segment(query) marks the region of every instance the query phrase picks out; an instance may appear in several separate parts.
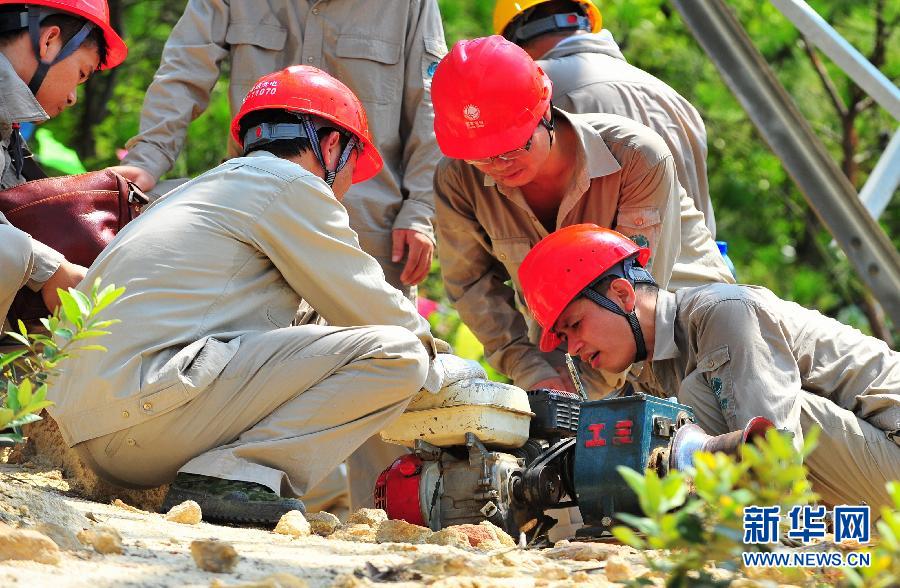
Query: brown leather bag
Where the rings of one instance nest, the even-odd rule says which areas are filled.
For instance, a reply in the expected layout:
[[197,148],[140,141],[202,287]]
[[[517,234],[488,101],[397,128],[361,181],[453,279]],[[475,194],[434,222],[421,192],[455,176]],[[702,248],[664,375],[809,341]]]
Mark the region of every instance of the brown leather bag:
[[[36,240],[60,252],[71,262],[88,267],[122,228],[139,214],[142,206],[150,201],[134,184],[109,169],[76,175],[37,179],[0,192],[0,209],[11,225],[29,234]],[[17,318],[25,321],[34,320],[49,314],[39,294],[24,287],[17,295],[8,315],[12,325]]]

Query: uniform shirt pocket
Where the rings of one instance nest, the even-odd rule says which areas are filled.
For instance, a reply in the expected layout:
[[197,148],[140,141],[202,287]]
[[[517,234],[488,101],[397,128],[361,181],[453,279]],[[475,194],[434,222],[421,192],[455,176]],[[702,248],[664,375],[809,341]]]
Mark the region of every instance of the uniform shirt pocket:
[[721,346],[699,358],[696,369],[705,385],[713,395],[729,426],[734,424],[736,416],[733,380],[731,370],[729,350],[727,346]]
[[532,246],[531,240],[527,238],[509,238],[505,239],[495,239],[492,243],[492,249],[494,257],[497,260],[505,267],[515,287],[517,294],[517,302],[520,306],[523,304],[518,294],[520,291],[520,286],[518,276],[518,270]]
[[230,23],[226,35],[226,43],[231,47],[232,59],[232,65],[231,70],[234,81],[252,84],[261,76],[279,69],[287,36],[287,29],[277,24],[264,23]]
[[[659,240],[661,220],[659,209],[654,207],[638,207],[634,208],[623,208],[618,211],[615,230],[627,236],[641,247],[650,247],[652,254]],[[648,269],[652,263],[652,256],[648,264]]]
[[339,35],[334,54],[339,58],[336,62],[336,77],[346,83],[364,103],[381,104],[389,104],[397,102],[401,96],[403,72],[400,63],[401,47],[399,43],[355,35]]

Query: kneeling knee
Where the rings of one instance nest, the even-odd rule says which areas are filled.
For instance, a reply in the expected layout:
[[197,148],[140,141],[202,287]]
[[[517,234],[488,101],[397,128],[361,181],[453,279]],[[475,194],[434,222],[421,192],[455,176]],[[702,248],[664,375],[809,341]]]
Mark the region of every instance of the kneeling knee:
[[409,390],[407,396],[416,393],[422,386],[426,380],[430,364],[429,354],[422,343],[415,334],[402,327],[386,326],[377,328],[377,336],[379,340],[382,357],[391,361],[387,367],[391,378],[399,382],[398,391]]

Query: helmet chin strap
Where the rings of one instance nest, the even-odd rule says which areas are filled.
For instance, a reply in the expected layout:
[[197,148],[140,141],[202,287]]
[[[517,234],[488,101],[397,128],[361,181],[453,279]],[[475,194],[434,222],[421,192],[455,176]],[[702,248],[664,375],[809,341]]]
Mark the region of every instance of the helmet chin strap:
[[593,289],[597,283],[611,275],[628,280],[631,284],[646,283],[656,285],[655,281],[647,270],[635,264],[637,260],[633,257],[622,261],[617,268],[612,268],[600,276],[582,290],[581,294],[595,303],[613,313],[624,317],[629,325],[636,344],[635,363],[643,361],[647,358],[647,351],[644,336],[636,312],[636,308],[630,312],[626,312],[610,299]]
[[352,135],[343,150],[334,169],[329,169],[326,163],[317,137],[318,137],[315,127],[309,117],[300,116],[301,124],[303,124],[310,141],[313,152],[325,172],[325,181],[329,187],[332,187],[337,175],[340,171],[346,165],[353,150],[356,146],[358,139],[355,135]]
[[27,12],[28,18],[28,28],[32,46],[38,66],[28,85],[31,92],[36,96],[51,66],[56,64],[68,57],[78,49],[90,33],[94,25],[86,21],[82,27],[62,48],[54,60],[48,62],[41,59],[40,54],[40,22],[46,14],[36,7],[29,7]]
[[317,131],[314,124],[309,117],[298,115],[299,123],[262,123],[247,130],[244,136],[244,153],[255,147],[276,141],[303,138],[308,140],[315,157],[322,167],[325,174],[324,180],[328,186],[332,187],[337,175],[347,163],[353,150],[360,144],[357,136],[352,134],[341,154],[334,169],[329,169],[325,161],[319,142]]

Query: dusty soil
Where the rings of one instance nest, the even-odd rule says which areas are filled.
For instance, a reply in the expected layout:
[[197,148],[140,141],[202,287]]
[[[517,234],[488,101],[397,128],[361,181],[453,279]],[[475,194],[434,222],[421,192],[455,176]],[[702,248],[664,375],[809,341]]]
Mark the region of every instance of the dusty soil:
[[[499,539],[495,528],[483,530],[485,540],[477,547],[467,544],[465,536],[455,532],[436,534],[412,526],[384,525],[380,516],[361,512],[328,537],[313,535],[296,537],[260,529],[171,522],[162,514],[145,511],[114,497],[115,489],[93,485],[86,470],[65,470],[33,456],[18,456],[20,463],[0,464],[0,538],[28,553],[35,537],[49,537],[59,547],[36,558],[41,561],[14,559],[0,560],[0,586],[72,586],[96,588],[106,586],[192,586],[353,587],[386,583],[399,587],[428,585],[443,588],[469,588],[549,586],[612,586],[605,572],[609,564],[614,578],[623,579],[644,573],[640,555],[627,547],[562,542],[550,550],[518,549],[507,535]],[[210,540],[230,545],[238,557],[230,572],[206,572],[192,554],[193,541]],[[143,496],[125,492],[126,497],[145,506],[154,503],[161,493],[158,489]],[[83,499],[87,488],[100,497],[94,500]],[[418,543],[392,543],[399,536]],[[446,544],[421,543],[430,540]]]

